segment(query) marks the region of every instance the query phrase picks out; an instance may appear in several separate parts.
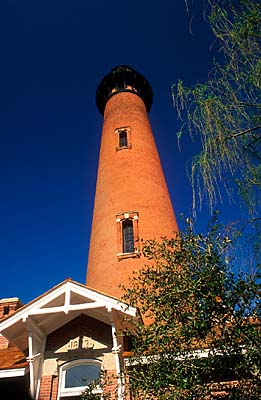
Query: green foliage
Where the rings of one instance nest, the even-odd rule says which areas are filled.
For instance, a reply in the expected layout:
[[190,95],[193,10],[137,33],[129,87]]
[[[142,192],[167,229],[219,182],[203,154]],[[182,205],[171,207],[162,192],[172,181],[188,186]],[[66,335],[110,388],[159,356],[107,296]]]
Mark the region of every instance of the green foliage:
[[[208,10],[207,14],[211,29],[215,37],[215,44],[219,46],[218,50],[219,62],[214,60],[213,68],[206,83],[196,85],[192,87],[187,87],[180,81],[172,87],[174,104],[182,123],[181,129],[178,133],[178,139],[187,131],[193,136],[200,135],[202,149],[198,155],[193,158],[191,165],[191,174],[193,190],[193,206],[195,211],[198,200],[201,207],[204,197],[208,203],[211,211],[221,197],[222,187],[232,196],[233,186],[238,189],[239,196],[252,214],[258,207],[260,196],[261,170],[260,133],[261,129],[260,100],[261,76],[260,44],[261,8],[259,2],[252,0],[241,0],[237,1],[229,0],[207,0]],[[230,180],[225,184],[224,175]]]
[[81,399],[84,400],[108,400],[112,398],[112,393],[108,391],[108,389],[113,382],[113,378],[112,376],[110,380],[108,377],[105,372],[101,372],[100,377],[96,380],[88,384],[88,387],[85,389],[81,395]]
[[[194,400],[199,399],[215,399],[219,392],[219,399],[257,399],[261,383],[261,362],[260,299],[258,293],[258,286],[254,278],[245,274],[234,275],[231,254],[232,242],[216,223],[211,224],[206,234],[194,234],[192,221],[188,220],[187,230],[170,240],[164,239],[160,244],[152,240],[144,244],[143,252],[148,261],[146,266],[133,276],[130,287],[125,292],[124,301],[139,308],[142,314],[151,320],[149,324],[137,322],[133,333],[133,355],[130,360],[130,386],[134,399],[174,399]],[[229,382],[236,381],[236,385]]]

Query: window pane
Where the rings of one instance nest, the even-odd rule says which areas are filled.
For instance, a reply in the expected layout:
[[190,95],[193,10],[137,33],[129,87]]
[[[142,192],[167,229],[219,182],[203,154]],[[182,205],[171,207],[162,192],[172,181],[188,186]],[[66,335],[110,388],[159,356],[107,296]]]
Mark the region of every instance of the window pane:
[[132,220],[128,219],[124,221],[123,221],[122,225],[123,231],[123,252],[126,253],[130,252],[134,252],[134,241],[133,228],[133,224]]
[[121,131],[119,134],[119,147],[123,147],[128,145],[127,140],[127,132],[125,131]]
[[100,366],[96,365],[86,364],[80,364],[82,365],[71,366],[73,367],[67,369],[66,371],[65,382],[65,388],[78,387],[84,386],[88,385],[88,383],[92,382],[98,378],[99,378],[100,370]]

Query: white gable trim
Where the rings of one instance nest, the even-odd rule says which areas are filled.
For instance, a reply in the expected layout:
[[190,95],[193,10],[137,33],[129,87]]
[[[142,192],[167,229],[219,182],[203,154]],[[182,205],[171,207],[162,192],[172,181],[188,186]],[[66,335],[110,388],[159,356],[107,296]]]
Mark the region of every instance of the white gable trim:
[[47,314],[54,313],[63,312],[67,315],[69,311],[86,310],[96,308],[101,308],[106,306],[102,303],[97,302],[93,302],[89,304],[83,303],[84,304],[70,305],[66,305],[57,307],[43,308],[38,308],[31,311],[27,314],[27,316],[34,315]]
[[[32,398],[38,399],[40,384],[40,378],[43,365],[44,353],[46,338],[48,334],[59,327],[62,322],[67,323],[72,318],[83,312],[114,327],[114,316],[119,321],[124,319],[124,315],[134,317],[137,315],[136,308],[130,307],[114,298],[88,288],[81,284],[70,280],[66,280],[49,291],[28,304],[19,309],[0,323],[0,331],[13,342],[24,349],[27,343],[29,350],[29,356],[27,360],[29,362],[30,384],[30,391]],[[17,373],[23,373],[23,371],[17,371]]]
[[10,369],[0,370],[0,379],[5,378],[17,377],[21,376],[25,376],[28,372],[28,368],[18,368],[14,369]]
[[[134,317],[137,315],[136,308],[128,306],[114,298],[107,296],[103,294],[84,287],[80,284],[73,281],[66,281],[59,286],[56,287],[38,299],[19,310],[13,315],[0,323],[0,332],[12,326],[21,320],[25,322],[30,315],[50,314],[51,313],[63,312],[67,315],[70,311],[81,310],[85,310],[105,307],[108,310],[114,309],[130,316]],[[77,294],[86,299],[86,303],[76,304],[71,304],[72,293]],[[65,298],[63,306],[45,307],[63,294]]]

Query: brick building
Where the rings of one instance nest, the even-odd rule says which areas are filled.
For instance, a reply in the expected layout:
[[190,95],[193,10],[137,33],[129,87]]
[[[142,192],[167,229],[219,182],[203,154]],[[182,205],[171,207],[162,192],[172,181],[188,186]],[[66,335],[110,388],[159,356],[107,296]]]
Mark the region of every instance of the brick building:
[[[141,239],[158,238],[172,235],[178,229],[149,121],[148,114],[152,104],[152,91],[150,85],[142,75],[127,66],[118,66],[103,78],[98,87],[96,95],[97,108],[104,117],[89,255],[86,286],[67,279],[26,305],[22,305],[17,298],[0,300],[0,390],[8,391],[7,399],[21,399],[30,398],[25,393],[30,393],[31,398],[38,400],[78,399],[83,389],[103,372],[112,378],[107,388],[116,399],[125,399],[123,383],[119,377],[124,365],[124,350],[127,350],[127,342],[122,333],[127,327],[126,317],[138,318],[138,311],[121,303],[122,290],[119,285],[127,285],[132,271],[140,269],[144,262],[141,250]],[[97,394],[101,393],[101,388],[96,387]]]

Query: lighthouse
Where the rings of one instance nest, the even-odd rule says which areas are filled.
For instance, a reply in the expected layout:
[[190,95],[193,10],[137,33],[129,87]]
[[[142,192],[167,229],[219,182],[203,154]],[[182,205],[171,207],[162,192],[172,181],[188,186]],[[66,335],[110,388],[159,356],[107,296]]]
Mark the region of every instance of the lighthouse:
[[18,298],[0,299],[0,392],[8,391],[6,398],[15,398],[14,394],[19,393],[24,400],[29,392],[31,398],[37,400],[55,399],[60,400],[67,398],[80,399],[82,393],[94,380],[99,379],[101,371],[105,371],[109,379],[103,388],[96,386],[92,394],[112,393],[112,399],[127,400],[128,396],[121,378],[126,354],[128,350],[128,341],[123,335],[129,320],[139,317],[138,309],[121,302],[123,291],[120,285],[128,286],[133,271],[137,271],[146,263],[142,253],[142,240],[172,237],[177,230],[177,226],[159,157],[154,140],[148,116],[152,103],[152,90],[146,79],[138,72],[127,66],[118,66],[102,79],[97,89],[96,96],[97,107],[104,119],[102,133],[87,274],[87,285],[76,282],[68,278],[22,307]]
[[151,87],[147,80],[138,72],[127,66],[117,66],[103,78],[98,86],[96,94],[96,101],[98,109],[103,117],[103,124],[93,217],[90,244],[86,283],[88,287],[118,298],[123,294],[120,285],[127,286],[133,271],[139,270],[145,262],[142,252],[142,241],[149,239],[155,239],[159,240],[163,237],[172,237],[177,230],[177,225],[148,116],[152,104],[153,96]]

